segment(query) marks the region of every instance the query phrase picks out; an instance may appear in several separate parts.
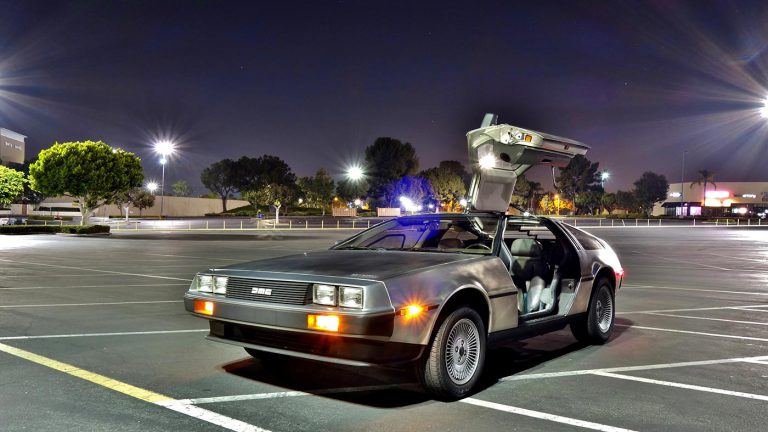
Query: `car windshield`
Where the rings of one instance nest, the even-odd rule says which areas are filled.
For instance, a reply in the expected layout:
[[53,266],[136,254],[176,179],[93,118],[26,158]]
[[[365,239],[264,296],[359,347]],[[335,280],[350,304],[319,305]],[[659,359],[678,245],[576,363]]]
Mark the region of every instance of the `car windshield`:
[[488,255],[492,253],[494,237],[499,219],[491,216],[480,216],[466,215],[441,217],[430,215],[422,217],[411,216],[391,220],[370,229],[334,247],[333,249],[367,249],[424,252],[465,253]]

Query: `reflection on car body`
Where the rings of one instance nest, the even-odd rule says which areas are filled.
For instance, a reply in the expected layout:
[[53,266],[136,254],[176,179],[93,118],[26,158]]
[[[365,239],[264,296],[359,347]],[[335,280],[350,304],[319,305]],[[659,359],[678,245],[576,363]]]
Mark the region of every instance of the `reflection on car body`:
[[478,147],[499,161],[474,174],[471,202],[485,205],[465,214],[428,214],[399,217],[374,226],[326,250],[233,265],[197,274],[184,300],[188,311],[211,321],[209,339],[240,346],[256,357],[287,355],[357,366],[416,364],[421,384],[439,398],[453,399],[466,396],[479,381],[488,346],[569,326],[576,337],[584,341],[603,344],[611,335],[615,310],[615,294],[623,279],[623,270],[614,251],[603,240],[551,218],[509,215],[495,207],[509,204],[510,184],[531,164],[562,162],[586,149],[582,144],[511,126],[489,124],[469,133],[471,158],[478,160]]

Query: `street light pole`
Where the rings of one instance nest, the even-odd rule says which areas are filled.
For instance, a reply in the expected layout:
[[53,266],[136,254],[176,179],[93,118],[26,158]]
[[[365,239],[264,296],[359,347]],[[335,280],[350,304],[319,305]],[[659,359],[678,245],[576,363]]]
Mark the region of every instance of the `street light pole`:
[[165,166],[167,162],[166,157],[161,157],[160,162],[162,167],[161,186],[161,200],[160,219],[164,218],[163,217],[164,193],[164,180]]
[[684,210],[683,199],[684,201],[684,180],[685,158],[685,154],[688,152],[685,150],[683,150],[682,157],[681,180],[680,204],[680,211],[681,217],[687,216],[683,210]]
[[161,193],[161,198],[160,219],[162,219],[164,214],[164,186],[165,166],[167,162],[169,157],[174,153],[175,149],[174,143],[168,140],[162,140],[164,141],[159,141],[154,144],[154,148],[155,152],[161,156],[160,163],[162,166]]

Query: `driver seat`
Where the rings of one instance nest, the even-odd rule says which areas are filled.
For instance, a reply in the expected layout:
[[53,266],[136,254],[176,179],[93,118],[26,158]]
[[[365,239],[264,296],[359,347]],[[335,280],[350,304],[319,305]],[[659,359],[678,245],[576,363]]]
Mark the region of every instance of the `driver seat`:
[[542,245],[536,239],[521,238],[523,239],[515,239],[510,246],[510,250],[512,257],[512,278],[516,286],[524,292],[523,296],[519,297],[519,309],[524,314],[538,311],[541,307],[541,296],[546,286],[545,278],[547,273],[547,265],[542,256]]

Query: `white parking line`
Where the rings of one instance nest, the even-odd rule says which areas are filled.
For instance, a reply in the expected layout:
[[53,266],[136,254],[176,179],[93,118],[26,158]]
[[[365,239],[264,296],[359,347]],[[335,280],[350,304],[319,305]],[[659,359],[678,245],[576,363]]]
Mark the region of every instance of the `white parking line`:
[[461,402],[473,405],[524,416],[550,421],[593,430],[608,432],[631,432],[631,430],[586,421],[527,409],[491,402],[473,398],[466,398],[459,401]]
[[730,309],[741,310],[760,310],[754,308],[768,308],[768,304],[747,304],[749,305],[727,306],[695,308],[667,309],[632,311],[626,311],[616,312],[616,315],[635,314],[644,314],[658,313],[679,312],[698,311],[719,310],[726,310]]
[[87,268],[68,266],[50,264],[30,262],[19,261],[4,259],[0,259],[0,261],[21,264],[35,265],[58,268],[82,270],[96,272],[129,276],[134,276],[154,278],[187,281],[191,281],[191,279],[180,278],[164,276],[144,274],[131,273]]
[[0,287],[0,290],[27,290],[50,289],[58,289],[81,288],[111,288],[134,287],[150,287],[183,286],[187,286],[190,284],[184,283],[169,283],[167,284],[133,284],[99,285],[74,285],[76,286],[69,285],[61,286],[63,285],[43,286],[21,287]]
[[619,379],[658,385],[680,388],[698,391],[739,397],[764,401],[768,401],[768,396],[720,389],[680,383],[674,382],[651,379],[634,376],[604,372],[594,372],[593,375],[601,376]]
[[2,277],[7,279],[14,278],[24,278],[29,279],[50,278],[73,277],[81,278],[92,277],[108,277],[102,274],[58,274],[52,273],[42,274],[32,273],[34,274],[22,275],[5,275]]
[[764,365],[768,365],[768,360],[758,360],[755,359],[751,360],[747,360],[744,362],[751,363]]
[[245,260],[241,259],[233,259],[213,257],[186,256],[169,254],[160,254],[148,253],[144,255],[146,255],[168,257],[190,258],[194,259],[209,260],[217,260],[232,261],[236,261],[241,262]]
[[155,404],[209,423],[217,425],[229,430],[239,432],[270,432],[267,430],[244,422],[209,410],[192,405],[185,404],[174,401],[160,401]]
[[164,301],[160,300],[158,301],[138,301],[116,302],[88,303],[70,303],[48,304],[37,304],[15,305],[0,305],[0,308],[8,309],[17,308],[25,308],[48,307],[56,307],[79,306],[91,306],[114,305],[137,304],[145,304],[168,303],[183,303],[183,300],[166,300]]
[[761,305],[757,305],[759,306],[747,306],[739,308],[739,309],[747,311],[756,312],[768,312],[768,310],[764,309],[759,309],[766,306]]
[[[185,406],[192,406],[199,404],[254,400],[286,398],[328,394],[335,394],[356,392],[375,391],[394,388],[402,388],[408,385],[391,385],[367,386],[316,390],[311,392],[293,391],[250,394],[177,400],[162,403],[165,407],[167,403]],[[516,414],[600,431],[613,432],[632,432],[629,430],[552,414],[488,402],[472,398],[467,398],[460,401],[466,403]]]
[[627,327],[636,329],[656,331],[698,335],[714,337],[727,338],[733,339],[757,341],[768,342],[768,338],[761,338],[745,336],[731,335],[715,333],[711,333],[691,331],[672,329],[651,327],[631,325],[615,324],[616,326],[623,327]]
[[762,259],[746,258],[733,256],[723,255],[712,253],[703,252],[703,254],[705,254],[719,257],[729,259],[734,259],[747,261],[751,261],[761,263],[768,263],[768,259]]
[[98,374],[87,370],[24,350],[0,343],[0,351],[89,382],[102,387],[145,402],[157,405],[236,432],[269,432],[269,431],[239,420],[195,406],[178,403],[170,397]]
[[653,254],[645,253],[637,251],[630,251],[636,254],[653,257],[655,259],[659,259],[668,261],[673,262],[677,262],[689,264],[702,267],[716,269],[726,271],[734,271],[735,269],[728,268],[699,263],[694,261],[680,260],[680,259],[664,257],[657,254]]
[[274,392],[211,397],[201,398],[181,399],[177,402],[188,404],[220,403],[240,401],[283,398],[330,394],[339,394],[359,392],[374,391],[407,387],[409,385],[397,384],[353,387],[336,388],[316,390],[309,392],[297,391]]
[[706,320],[713,321],[727,322],[732,323],[752,325],[757,325],[768,326],[768,322],[761,322],[749,321],[735,320],[716,318],[706,317],[692,316],[672,314],[660,313],[650,313],[647,315],[652,315],[670,317],[690,319]]
[[646,285],[622,285],[621,290],[628,289],[632,290],[639,289],[655,289],[687,291],[706,292],[724,293],[731,294],[758,295],[756,296],[768,296],[768,292],[755,292],[737,291],[721,290],[707,289],[693,288],[671,287],[666,287]]
[[173,330],[146,331],[126,332],[93,333],[67,334],[41,335],[19,336],[6,336],[0,337],[0,341],[13,340],[24,340],[45,339],[68,338],[90,337],[113,336],[151,335],[164,334],[193,333],[206,332],[210,329],[205,329]]
[[567,371],[543,373],[535,373],[509,376],[500,379],[499,381],[515,381],[575,376],[592,374],[596,372],[625,372],[649,370],[686,367],[709,365],[759,361],[768,360],[768,356],[755,356],[753,357],[743,357],[708,360],[671,363],[665,363],[633,366]]

